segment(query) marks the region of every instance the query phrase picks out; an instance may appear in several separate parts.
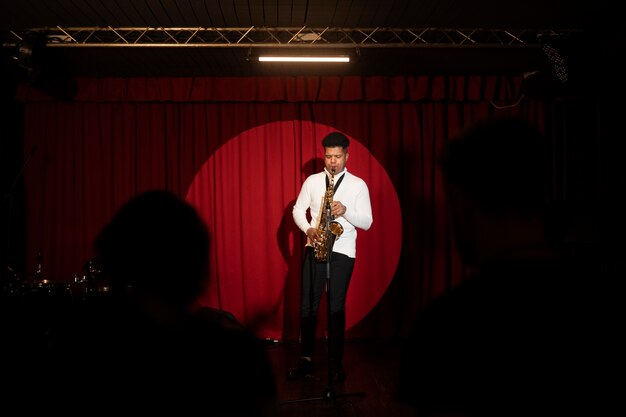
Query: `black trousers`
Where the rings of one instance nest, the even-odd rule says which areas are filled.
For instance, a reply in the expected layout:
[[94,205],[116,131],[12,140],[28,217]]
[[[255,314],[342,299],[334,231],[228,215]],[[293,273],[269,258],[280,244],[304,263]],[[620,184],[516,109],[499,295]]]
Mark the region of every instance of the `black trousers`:
[[[328,290],[330,294],[330,315],[328,319],[328,334],[331,342],[330,347],[331,362],[342,363],[345,326],[345,307],[348,288],[354,267],[355,259],[339,253],[332,252],[330,262],[330,277]],[[313,356],[318,310],[325,285],[327,281],[327,262],[318,263],[314,260],[313,248],[307,246],[302,271],[301,314],[301,330],[302,356]]]
[[[327,266],[326,262],[315,262],[312,247],[307,247],[303,264],[302,273],[301,310],[301,317],[305,318],[316,317],[327,277]],[[330,262],[330,315],[345,310],[346,297],[355,262],[355,259],[336,252],[332,252]]]

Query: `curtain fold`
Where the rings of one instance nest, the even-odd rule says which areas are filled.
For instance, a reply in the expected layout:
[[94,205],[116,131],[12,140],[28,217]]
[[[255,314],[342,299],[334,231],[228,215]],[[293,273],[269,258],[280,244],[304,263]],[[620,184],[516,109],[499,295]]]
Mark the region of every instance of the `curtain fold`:
[[[77,93],[71,101],[123,102],[295,102],[412,101],[456,101],[505,100],[516,101],[521,91],[524,77],[486,76],[434,76],[362,77],[358,76],[334,77],[300,77],[221,77],[191,78],[108,78],[100,79],[84,78],[76,80]],[[17,97],[22,101],[56,101],[51,96],[22,83],[18,88]]]
[[[441,77],[338,77],[111,79],[78,79],[78,93],[72,101],[58,101],[24,85],[17,92],[25,107],[25,153],[36,150],[24,173],[25,182],[27,270],[33,270],[37,252],[44,255],[44,271],[52,281],[71,282],[91,256],[91,245],[98,231],[127,199],[139,192],[153,188],[168,189],[186,198],[200,210],[212,233],[210,289],[198,302],[228,311],[263,338],[294,339],[298,337],[299,278],[304,238],[291,219],[291,207],[306,176],[323,168],[320,140],[331,130],[340,130],[352,139],[348,169],[369,184],[375,220],[371,230],[358,233],[356,270],[348,294],[347,337],[389,337],[407,334],[413,315],[425,304],[463,279],[463,267],[454,249],[447,225],[442,183],[434,161],[440,146],[463,127],[486,115],[504,113],[521,114],[543,129],[546,106],[539,100],[521,100],[521,79],[513,77]],[[517,105],[495,107],[494,102]]]

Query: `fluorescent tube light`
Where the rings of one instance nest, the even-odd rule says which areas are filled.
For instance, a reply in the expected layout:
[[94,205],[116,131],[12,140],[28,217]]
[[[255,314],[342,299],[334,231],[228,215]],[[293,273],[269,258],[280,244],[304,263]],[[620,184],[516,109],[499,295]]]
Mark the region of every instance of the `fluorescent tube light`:
[[350,56],[259,56],[258,58],[259,62],[350,62]]

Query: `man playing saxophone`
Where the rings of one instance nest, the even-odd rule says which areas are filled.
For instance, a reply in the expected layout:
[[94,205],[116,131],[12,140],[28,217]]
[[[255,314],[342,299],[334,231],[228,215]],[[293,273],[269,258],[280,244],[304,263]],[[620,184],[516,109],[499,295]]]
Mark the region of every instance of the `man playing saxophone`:
[[[296,366],[289,370],[287,377],[292,380],[312,376],[315,369],[313,358],[314,347],[317,325],[317,313],[326,281],[328,281],[329,303],[328,331],[329,347],[329,365],[332,381],[342,383],[345,379],[345,372],[342,364],[345,326],[345,313],[346,297],[356,257],[356,247],[357,229],[369,230],[373,220],[368,187],[365,181],[347,171],[349,138],[339,132],[331,132],[323,138],[322,143],[324,154],[324,170],[308,177],[304,182],[293,208],[293,217],[296,224],[307,236],[301,279],[300,337],[301,341],[301,356]],[[307,219],[307,210],[311,220]]]

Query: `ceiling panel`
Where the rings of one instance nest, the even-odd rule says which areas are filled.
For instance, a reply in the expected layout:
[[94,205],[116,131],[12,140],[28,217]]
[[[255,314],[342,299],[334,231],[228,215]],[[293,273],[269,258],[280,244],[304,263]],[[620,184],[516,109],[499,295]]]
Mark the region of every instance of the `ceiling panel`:
[[94,26],[101,25],[124,26],[194,26],[233,27],[250,25],[284,27],[301,26],[376,27],[443,27],[520,28],[537,29],[595,27],[611,21],[619,24],[619,17],[614,6],[609,6],[608,0],[597,0],[593,2],[574,2],[567,0],[474,0],[307,0],[144,0],[122,1],[86,0],[21,0],[0,2],[0,28],[4,30],[48,26]]
[[[94,0],[22,0],[0,2],[0,37],[3,47],[3,66],[14,66],[19,41],[11,31],[49,27],[176,27],[231,28],[235,27],[312,28],[336,27],[341,28],[427,28],[537,29],[555,31],[576,29],[591,31],[588,41],[593,43],[598,29],[612,29],[611,22],[619,19],[619,15],[606,6],[609,1],[601,0],[586,4],[562,0],[515,0],[511,1],[493,0],[384,0],[145,0],[123,1]],[[461,46],[452,47],[400,48],[351,48],[349,53],[360,58],[346,66],[301,66],[289,65],[262,66],[247,59],[257,51],[243,47],[209,48],[178,47],[172,48],[143,47],[139,48],[45,48],[45,66],[57,72],[65,71],[68,76],[209,76],[286,75],[394,75],[417,74],[521,74],[552,65],[537,45],[526,47],[495,46],[477,47],[469,42]]]

